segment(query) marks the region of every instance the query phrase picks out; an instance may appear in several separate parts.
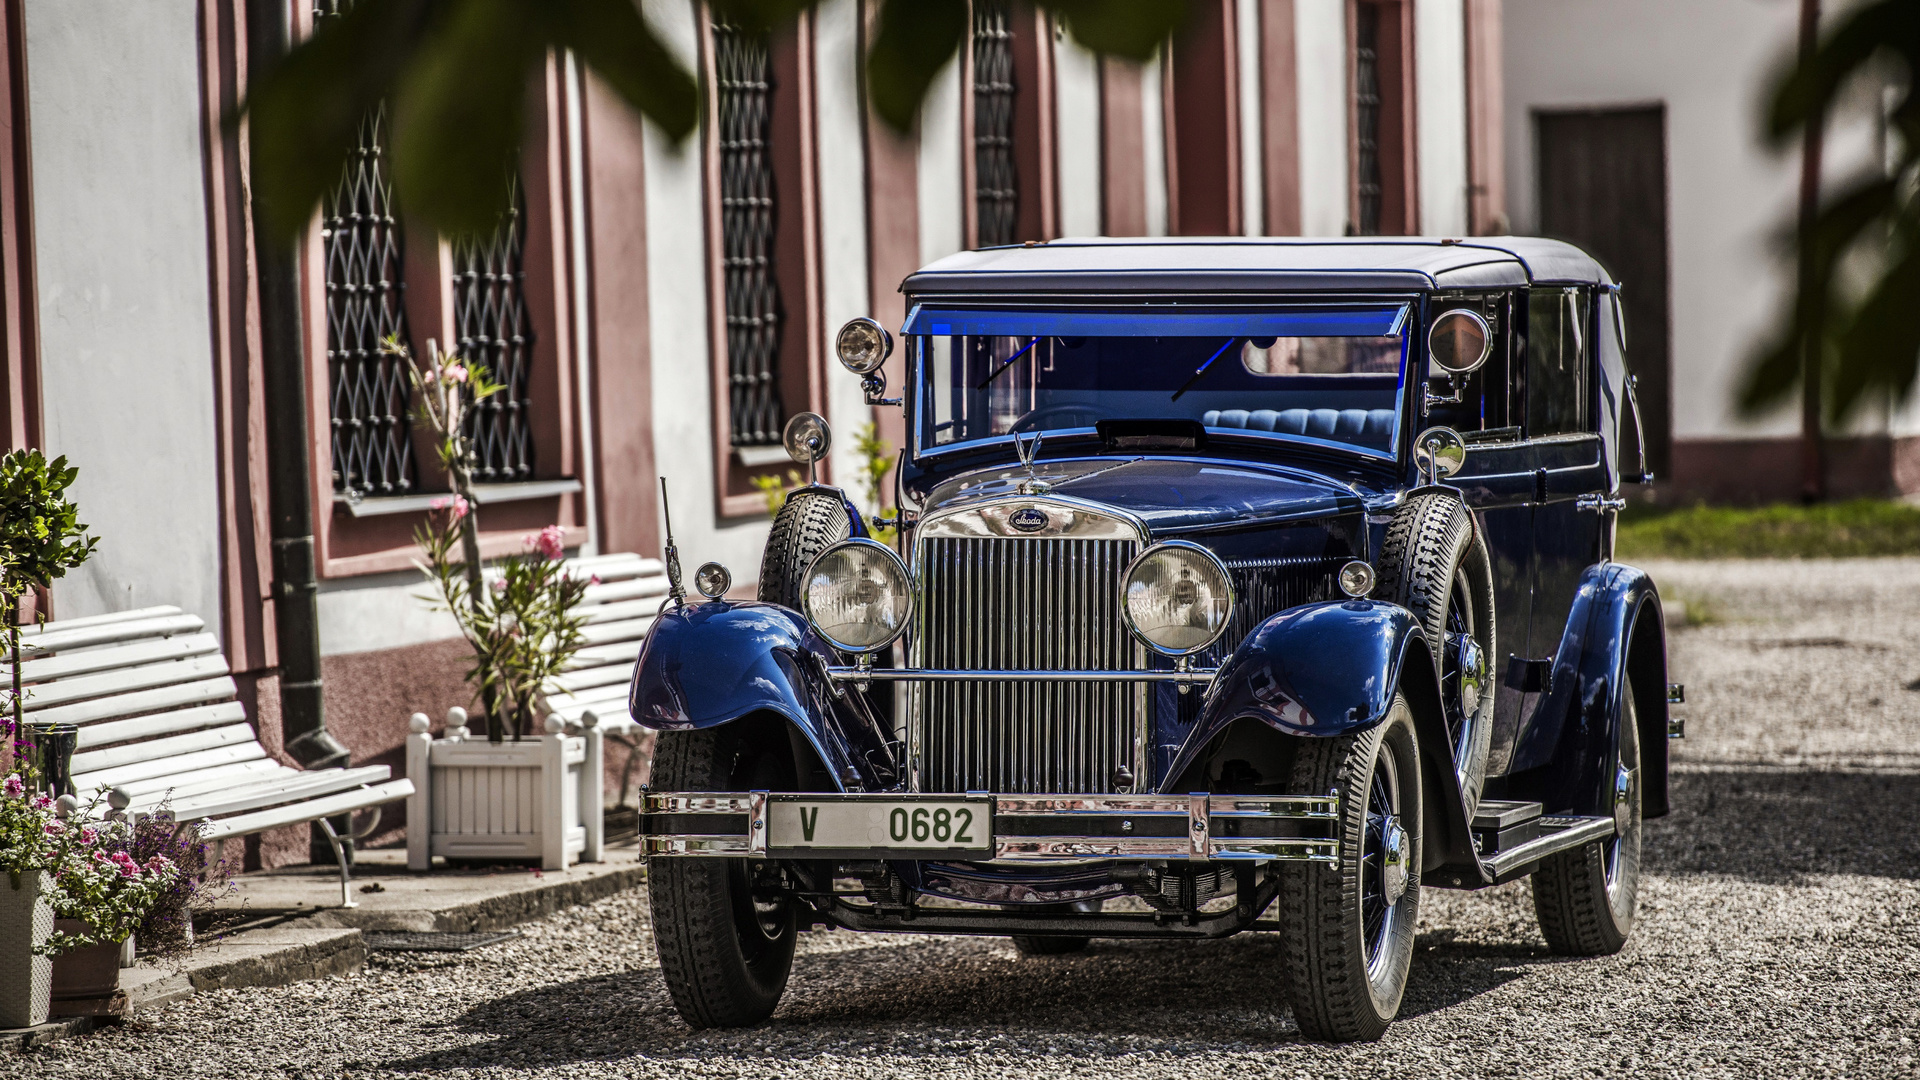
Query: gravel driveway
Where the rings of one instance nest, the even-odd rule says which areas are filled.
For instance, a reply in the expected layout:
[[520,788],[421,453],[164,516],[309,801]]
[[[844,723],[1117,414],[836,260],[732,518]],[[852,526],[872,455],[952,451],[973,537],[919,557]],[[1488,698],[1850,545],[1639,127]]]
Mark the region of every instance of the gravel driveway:
[[1213,943],[1097,943],[1083,956],[1023,959],[1003,940],[807,934],[785,1003],[771,1023],[749,1031],[693,1033],[672,1013],[652,957],[641,890],[528,925],[525,938],[451,959],[380,953],[363,974],[281,988],[212,992],[130,1024],[0,1062],[0,1076],[332,1076],[393,1072],[501,1076],[1216,1076],[1901,1076],[1920,1076],[1920,581],[1920,559],[1834,563],[1663,564],[1653,568],[1664,589],[1717,620],[1678,632],[1672,653],[1693,705],[1690,738],[1676,747],[1673,816],[1648,825],[1642,920],[1626,950],[1611,959],[1565,961],[1546,954],[1524,881],[1476,894],[1429,891],[1403,1017],[1379,1044],[1341,1047],[1303,1044],[1278,996],[1276,942],[1256,934]]

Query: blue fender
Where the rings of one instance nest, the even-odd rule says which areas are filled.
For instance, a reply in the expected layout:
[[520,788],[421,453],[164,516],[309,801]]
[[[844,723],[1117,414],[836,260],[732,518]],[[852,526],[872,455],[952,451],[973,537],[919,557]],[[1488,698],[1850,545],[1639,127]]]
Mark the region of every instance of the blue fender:
[[1554,662],[1547,692],[1518,732],[1503,797],[1541,801],[1547,813],[1604,814],[1612,810],[1610,766],[1618,744],[1626,678],[1630,670],[1635,679],[1641,751],[1644,815],[1655,818],[1667,812],[1667,728],[1665,635],[1657,589],[1646,572],[1620,563],[1591,566],[1582,576]]
[[1271,617],[1246,638],[1221,669],[1202,702],[1197,721],[1164,776],[1163,785],[1175,784],[1205,751],[1210,741],[1240,719],[1255,719],[1286,735],[1322,738],[1358,733],[1384,720],[1397,692],[1406,694],[1413,706],[1429,796],[1426,800],[1427,869],[1445,863],[1477,868],[1464,798],[1453,767],[1441,704],[1438,666],[1412,613],[1399,605],[1367,600],[1306,604]]
[[786,718],[812,747],[839,790],[880,790],[893,785],[896,771],[891,745],[862,692],[828,682],[822,666],[840,662],[834,650],[812,633],[803,616],[787,608],[768,603],[715,601],[664,610],[649,632],[636,663],[628,709],[636,724],[667,732],[708,729],[756,713],[772,713]]

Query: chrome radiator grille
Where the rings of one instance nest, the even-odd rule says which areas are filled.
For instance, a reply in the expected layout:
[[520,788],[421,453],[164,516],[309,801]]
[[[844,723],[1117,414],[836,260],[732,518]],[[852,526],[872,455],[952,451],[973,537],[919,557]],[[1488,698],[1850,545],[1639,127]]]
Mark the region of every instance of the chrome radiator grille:
[[[1141,546],[1131,539],[1034,538],[926,538],[919,547],[921,600],[913,663],[933,669],[1126,670],[1144,667],[1145,656],[1124,627],[1119,608],[1120,577]],[[1142,783],[1140,753],[1147,723],[1146,692],[1139,683],[953,683],[927,682],[918,688],[920,790],[933,792],[1100,793],[1115,791],[1114,776],[1122,765]]]

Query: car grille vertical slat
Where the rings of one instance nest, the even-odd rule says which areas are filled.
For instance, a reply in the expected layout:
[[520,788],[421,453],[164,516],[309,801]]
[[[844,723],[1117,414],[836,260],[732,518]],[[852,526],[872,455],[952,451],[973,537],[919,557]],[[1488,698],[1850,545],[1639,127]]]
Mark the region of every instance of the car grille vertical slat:
[[[1145,661],[1118,615],[1120,575],[1141,546],[1133,540],[1065,538],[1025,539],[930,537],[921,546],[922,617],[915,649],[917,666],[970,670],[1135,670]],[[921,788],[933,792],[979,790],[1013,793],[1090,793],[1111,791],[1118,768],[1136,769],[1135,752],[1147,720],[1144,696],[1127,683],[1033,683],[1012,680],[989,683],[926,683],[920,692]]]

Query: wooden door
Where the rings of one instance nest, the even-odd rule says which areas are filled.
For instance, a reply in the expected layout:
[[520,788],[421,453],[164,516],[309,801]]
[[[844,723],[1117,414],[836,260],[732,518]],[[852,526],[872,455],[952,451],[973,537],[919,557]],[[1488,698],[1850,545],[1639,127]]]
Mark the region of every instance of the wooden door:
[[1672,395],[1664,106],[1535,113],[1540,233],[1575,243],[1599,259],[1616,281],[1621,282],[1629,369],[1638,379],[1638,399],[1643,410],[1649,467],[1660,479],[1668,478],[1672,432]]

